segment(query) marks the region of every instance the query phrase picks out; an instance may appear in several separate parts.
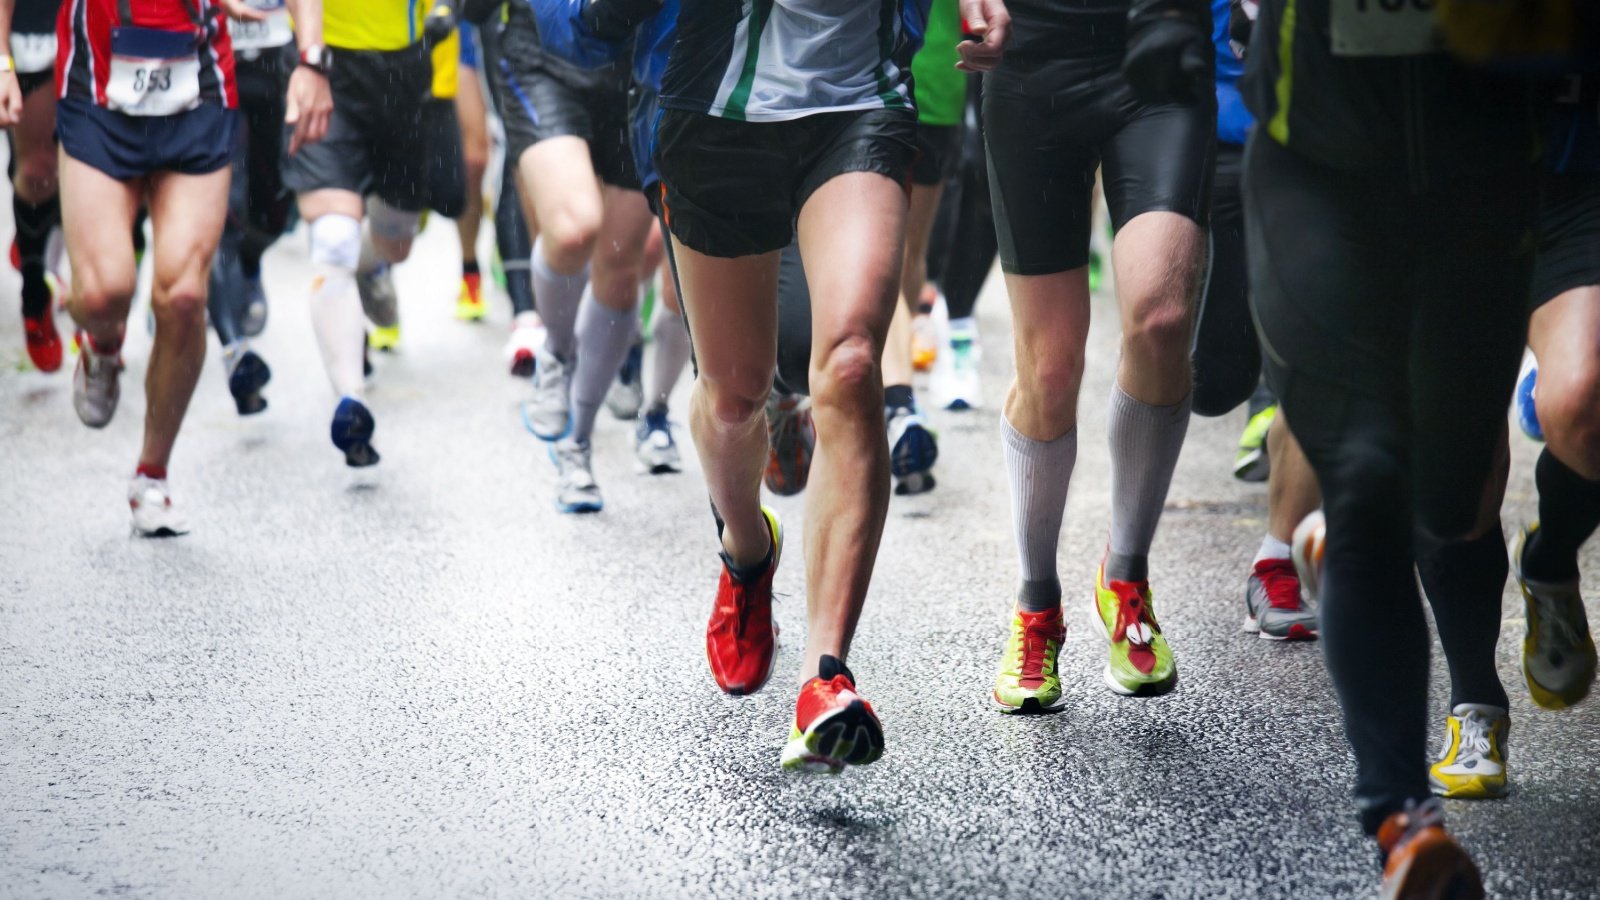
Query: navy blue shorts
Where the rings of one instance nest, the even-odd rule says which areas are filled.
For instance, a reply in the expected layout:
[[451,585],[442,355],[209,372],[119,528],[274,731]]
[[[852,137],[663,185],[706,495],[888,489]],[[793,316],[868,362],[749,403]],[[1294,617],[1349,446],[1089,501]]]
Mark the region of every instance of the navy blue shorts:
[[66,154],[122,182],[163,171],[189,175],[205,175],[231,165],[237,125],[237,112],[214,102],[204,102],[192,110],[175,115],[155,117],[132,116],[100,107],[79,96],[70,96],[59,101],[56,114],[56,137]]

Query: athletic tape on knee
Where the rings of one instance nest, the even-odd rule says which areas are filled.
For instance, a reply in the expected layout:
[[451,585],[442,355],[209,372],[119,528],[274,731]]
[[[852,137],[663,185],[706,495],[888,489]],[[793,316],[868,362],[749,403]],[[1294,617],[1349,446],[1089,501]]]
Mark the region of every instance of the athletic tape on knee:
[[420,213],[399,211],[374,197],[368,199],[366,205],[366,213],[372,235],[382,240],[398,242],[409,241],[415,237],[420,219]]
[[360,256],[360,224],[355,218],[340,214],[328,214],[320,217],[310,224],[311,260],[315,264],[348,270],[353,276]]

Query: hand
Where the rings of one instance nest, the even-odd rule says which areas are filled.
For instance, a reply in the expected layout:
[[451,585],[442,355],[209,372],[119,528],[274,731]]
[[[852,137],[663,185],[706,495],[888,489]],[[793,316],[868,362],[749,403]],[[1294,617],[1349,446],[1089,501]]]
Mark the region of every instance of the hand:
[[243,21],[265,21],[268,17],[268,13],[264,10],[257,9],[251,6],[244,0],[218,0],[219,4],[228,17]]
[[423,28],[425,41],[431,46],[445,40],[457,27],[457,18],[455,9],[449,0],[435,0],[425,19]]
[[960,13],[965,30],[973,39],[958,43],[957,51],[961,58],[955,68],[969,72],[992,71],[1000,62],[1010,34],[1010,17],[1002,0],[960,0]]
[[287,124],[294,126],[288,152],[293,156],[303,145],[320,141],[326,134],[333,109],[333,103],[327,77],[322,73],[307,66],[297,66],[291,75],[287,93],[287,110],[285,120]]
[[0,128],[8,128],[17,124],[20,120],[23,113],[23,98],[15,72],[0,73]]
[[1214,66],[1214,46],[1209,32],[1192,19],[1174,14],[1131,21],[1122,72],[1137,97],[1147,103],[1192,103],[1201,99],[1201,89]]

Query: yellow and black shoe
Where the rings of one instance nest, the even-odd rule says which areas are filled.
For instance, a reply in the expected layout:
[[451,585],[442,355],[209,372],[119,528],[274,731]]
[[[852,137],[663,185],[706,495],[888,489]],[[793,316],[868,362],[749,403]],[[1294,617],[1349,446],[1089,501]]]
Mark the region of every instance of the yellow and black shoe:
[[1430,785],[1435,795],[1455,799],[1493,799],[1505,796],[1508,788],[1507,755],[1510,722],[1507,710],[1496,706],[1477,704],[1458,704],[1452,710],[1447,720],[1446,742],[1439,760],[1430,765]]

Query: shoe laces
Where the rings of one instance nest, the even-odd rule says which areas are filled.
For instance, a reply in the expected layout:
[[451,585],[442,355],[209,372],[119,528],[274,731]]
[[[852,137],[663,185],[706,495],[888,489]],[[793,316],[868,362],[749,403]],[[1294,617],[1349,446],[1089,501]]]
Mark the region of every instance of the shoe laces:
[[1036,620],[1032,622],[1024,619],[1018,655],[1019,672],[1025,675],[1043,672],[1049,650],[1050,641],[1059,640],[1060,628],[1058,623],[1053,627]]
[[1265,559],[1256,564],[1255,573],[1261,582],[1267,597],[1269,608],[1300,611],[1302,605],[1299,576],[1291,559]]
[[1414,799],[1406,799],[1403,809],[1405,828],[1399,838],[1394,844],[1390,852],[1406,844],[1419,833],[1427,828],[1444,826],[1444,807],[1441,799],[1437,797],[1430,797],[1420,802]]
[[1460,725],[1460,742],[1457,755],[1471,758],[1485,758],[1492,752],[1492,737],[1493,719],[1478,710],[1467,710],[1463,716],[1459,717]]
[[1128,585],[1128,591],[1117,591],[1119,602],[1117,618],[1113,639],[1124,639],[1132,646],[1148,646],[1160,629],[1150,611],[1150,606],[1143,592],[1133,585]]

